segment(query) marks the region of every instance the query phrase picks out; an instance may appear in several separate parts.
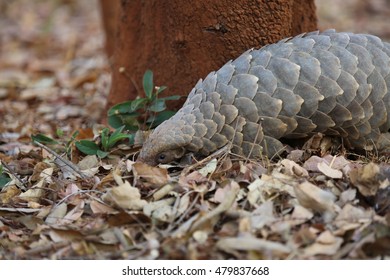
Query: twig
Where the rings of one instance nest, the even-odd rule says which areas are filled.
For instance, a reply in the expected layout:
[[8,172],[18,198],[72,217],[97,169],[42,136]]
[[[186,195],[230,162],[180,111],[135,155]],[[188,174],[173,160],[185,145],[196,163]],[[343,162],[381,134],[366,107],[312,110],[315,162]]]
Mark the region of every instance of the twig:
[[68,241],[61,241],[57,243],[50,243],[46,245],[36,247],[26,251],[25,254],[28,255],[34,255],[38,254],[45,253],[51,250],[55,250],[56,251],[66,246],[70,245],[70,242]]
[[89,178],[90,177],[86,175],[81,172],[78,166],[77,166],[70,161],[61,157],[61,156],[51,149],[44,145],[36,141],[33,143],[44,149],[53,155],[59,160],[66,165],[71,168],[72,171],[78,175],[83,179]]
[[210,161],[212,159],[217,157],[230,151],[231,147],[230,143],[227,144],[215,152],[203,159],[184,169],[182,173],[182,174],[186,174],[190,172],[192,170],[202,165],[206,162]]
[[27,213],[33,213],[41,211],[43,209],[39,209],[23,208],[16,208],[4,207],[0,207],[0,211],[12,212]]

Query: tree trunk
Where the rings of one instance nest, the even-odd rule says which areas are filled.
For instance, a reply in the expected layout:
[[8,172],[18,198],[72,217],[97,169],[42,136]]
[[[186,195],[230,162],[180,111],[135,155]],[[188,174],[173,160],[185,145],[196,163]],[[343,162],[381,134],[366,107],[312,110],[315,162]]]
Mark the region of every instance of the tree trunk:
[[[168,95],[186,95],[200,78],[204,78],[211,70],[216,70],[229,60],[235,58],[244,51],[253,47],[258,48],[266,44],[275,42],[286,37],[317,29],[314,0],[220,0],[210,1],[206,0],[188,1],[178,0],[162,1],[156,0],[140,1],[122,0],[117,23],[118,29],[113,63],[112,85],[108,100],[108,106],[143,95],[142,88],[142,76],[147,69],[154,71],[155,85],[162,86],[168,86]],[[182,105],[176,103],[170,107]]]
[[105,31],[105,47],[107,56],[109,59],[112,58],[114,52],[116,32],[116,28],[118,17],[120,6],[120,2],[116,0],[115,1],[109,0],[100,0],[100,4],[102,19],[103,26]]

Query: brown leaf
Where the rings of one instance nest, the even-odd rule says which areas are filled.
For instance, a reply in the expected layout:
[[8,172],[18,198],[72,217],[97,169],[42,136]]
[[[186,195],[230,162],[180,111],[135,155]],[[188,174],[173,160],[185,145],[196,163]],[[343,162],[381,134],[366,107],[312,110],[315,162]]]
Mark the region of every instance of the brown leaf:
[[18,187],[14,185],[10,185],[4,189],[3,190],[0,194],[0,200],[2,204],[9,204],[12,199],[13,198],[17,196],[21,193],[21,191]]
[[318,168],[318,164],[325,161],[323,158],[317,156],[313,156],[304,162],[303,167],[309,171],[318,172],[320,172]]
[[334,223],[342,232],[348,230],[354,229],[361,226],[362,224],[369,223],[373,218],[374,214],[372,210],[365,210],[359,207],[356,207],[349,204],[346,204],[342,209],[341,211],[335,219]]
[[73,230],[62,230],[54,229],[56,230],[51,230],[49,233],[49,235],[52,240],[57,243],[58,242],[66,241],[73,242],[77,240],[81,240],[85,238],[84,237],[80,232]]
[[170,178],[166,169],[164,169],[157,167],[153,167],[143,163],[137,162],[132,165],[134,166],[133,167],[134,175],[143,179],[152,185],[152,187],[159,187],[164,185],[168,183],[170,179]]
[[343,239],[339,237],[335,237],[330,231],[325,231],[318,236],[315,243],[311,245],[304,249],[304,253],[302,253],[306,256],[323,255],[332,255],[336,253],[339,249],[343,241]]
[[162,188],[158,190],[154,193],[153,194],[153,198],[155,201],[159,200],[170,193],[174,188],[174,185],[170,184],[168,184],[162,187]]
[[314,214],[309,210],[305,208],[300,205],[296,205],[291,216],[291,222],[290,222],[292,226],[298,225],[304,223],[312,218],[313,218]]
[[111,207],[94,200],[93,199],[90,203],[90,205],[91,209],[94,214],[112,214],[118,211],[116,211],[116,210]]
[[256,238],[252,236],[244,236],[240,237],[236,237],[222,238],[218,241],[216,245],[219,249],[230,253],[231,251],[235,250],[250,251],[254,250],[255,251],[260,251],[265,253],[265,254],[269,253],[279,255],[287,254],[291,252],[291,249],[287,246],[281,243],[270,241],[264,239]]
[[370,163],[358,169],[354,169],[349,172],[349,176],[352,184],[356,186],[361,194],[366,197],[370,196],[374,196],[377,192],[380,186],[380,182],[379,182],[377,177],[379,174],[380,169],[379,166],[373,163]]
[[336,198],[331,192],[325,191],[310,183],[311,182],[305,182],[300,184],[294,187],[295,194],[299,202],[303,207],[311,209],[318,211],[322,213],[328,211],[333,212],[333,205]]
[[79,200],[79,203],[63,217],[62,222],[58,224],[67,224],[72,223],[76,221],[81,217],[84,212],[84,207],[85,203],[84,200]]
[[284,159],[281,162],[281,163],[284,167],[286,172],[286,174],[301,177],[306,177],[309,175],[306,169],[305,169],[293,161],[292,160]]
[[205,193],[206,192],[210,189],[209,186],[212,182],[207,178],[197,171],[194,171],[187,175],[183,174],[182,173],[179,179],[179,184],[184,187],[193,189],[194,190],[201,193]]
[[146,201],[141,199],[141,196],[138,188],[132,187],[128,181],[125,181],[117,187],[109,188],[106,193],[102,195],[102,199],[106,202],[112,205],[125,209],[135,210],[139,210],[143,208],[147,203]]
[[143,207],[143,212],[146,216],[150,217],[159,221],[165,222],[172,221],[175,217],[177,213],[176,210],[173,205],[176,199],[174,198],[166,198],[168,199],[158,200],[160,201],[151,202],[147,204]]
[[251,228],[256,229],[260,229],[267,225],[269,225],[276,221],[276,217],[274,216],[273,209],[273,202],[271,201],[266,201],[254,210],[251,214],[250,218]]
[[299,162],[303,160],[304,152],[303,150],[292,150],[292,152],[291,150],[287,156],[287,159],[291,160],[295,162]]
[[191,232],[195,232],[194,231],[199,229],[206,223],[229,209],[231,209],[232,206],[235,201],[240,189],[239,185],[235,182],[231,181],[229,185],[226,186],[226,187],[228,191],[226,195],[226,199],[220,203],[217,207],[203,216],[198,220],[193,223],[191,227]]
[[53,207],[50,212],[45,221],[48,224],[58,224],[62,222],[62,220],[66,214],[67,210],[67,205],[66,203],[62,203],[58,205]]
[[79,128],[78,133],[76,137],[76,140],[88,139],[92,139],[94,136],[94,134],[92,128],[86,128],[84,129],[80,129]]
[[332,168],[327,164],[323,162],[319,162],[317,166],[318,170],[328,177],[335,179],[341,179],[343,175],[344,174],[340,171]]

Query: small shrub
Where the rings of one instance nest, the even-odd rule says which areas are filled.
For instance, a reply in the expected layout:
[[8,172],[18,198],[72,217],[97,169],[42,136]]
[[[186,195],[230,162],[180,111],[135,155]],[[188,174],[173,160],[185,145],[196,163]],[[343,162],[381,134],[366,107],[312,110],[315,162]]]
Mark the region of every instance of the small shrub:
[[136,131],[140,129],[144,130],[149,128],[154,128],[164,121],[168,119],[176,113],[173,111],[166,110],[166,101],[171,100],[176,100],[180,99],[180,96],[158,97],[166,88],[165,86],[155,87],[153,83],[153,71],[147,70],[143,77],[143,88],[145,93],[145,97],[121,103],[113,106],[108,112],[108,122],[112,127],[117,128],[124,126],[126,130],[132,131]]

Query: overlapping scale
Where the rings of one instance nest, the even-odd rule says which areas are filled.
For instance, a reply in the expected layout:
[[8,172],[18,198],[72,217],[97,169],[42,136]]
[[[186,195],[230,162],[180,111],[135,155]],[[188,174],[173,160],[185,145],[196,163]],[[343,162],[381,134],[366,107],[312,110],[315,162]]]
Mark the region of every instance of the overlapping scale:
[[164,128],[157,128],[152,137],[161,136],[165,130],[173,130],[163,140],[181,144],[189,151],[206,155],[227,144],[232,143],[232,152],[242,156],[259,157],[266,155],[271,157],[283,150],[283,145],[279,138],[293,138],[306,137],[319,132],[344,138],[345,142],[353,147],[364,148],[380,140],[383,147],[385,141],[390,142],[390,136],[381,135],[390,129],[390,45],[371,35],[347,33],[338,33],[333,30],[321,32],[312,32],[285,39],[275,44],[265,46],[258,50],[249,50],[233,61],[227,63],[217,71],[209,74],[204,80],[200,80],[191,92],[184,106],[174,117],[163,124]]

